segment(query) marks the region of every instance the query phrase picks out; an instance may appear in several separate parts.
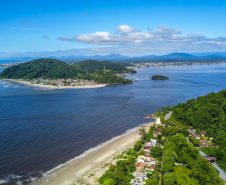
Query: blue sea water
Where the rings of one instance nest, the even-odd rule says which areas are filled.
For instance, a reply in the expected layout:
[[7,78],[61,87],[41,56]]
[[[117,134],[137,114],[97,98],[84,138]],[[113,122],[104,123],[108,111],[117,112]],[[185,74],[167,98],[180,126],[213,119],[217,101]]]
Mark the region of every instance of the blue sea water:
[[5,64],[14,63],[25,62],[29,60],[26,59],[6,59],[4,60],[0,60],[0,64]]
[[[0,184],[29,184],[34,178],[39,177],[45,172],[79,155],[101,143],[105,142],[131,129],[148,122],[144,117],[149,114],[154,112],[164,106],[172,106],[211,92],[216,92],[226,88],[226,65],[200,65],[196,66],[174,66],[136,69],[139,73],[126,76],[124,78],[135,79],[139,79],[132,84],[115,86],[107,86],[102,88],[92,89],[75,89],[53,90],[28,86],[11,82],[4,81],[0,81]],[[170,80],[157,81],[151,80],[151,75],[159,74],[170,77]]]

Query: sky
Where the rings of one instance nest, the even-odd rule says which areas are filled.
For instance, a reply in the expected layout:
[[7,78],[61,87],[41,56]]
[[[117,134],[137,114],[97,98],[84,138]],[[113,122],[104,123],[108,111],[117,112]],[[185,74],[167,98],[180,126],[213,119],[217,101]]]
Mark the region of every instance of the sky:
[[194,53],[209,52],[226,52],[226,0],[119,0],[63,0],[0,0],[0,58],[29,57],[65,56],[76,55],[105,55],[113,53],[121,54],[127,56],[160,55],[176,52]]

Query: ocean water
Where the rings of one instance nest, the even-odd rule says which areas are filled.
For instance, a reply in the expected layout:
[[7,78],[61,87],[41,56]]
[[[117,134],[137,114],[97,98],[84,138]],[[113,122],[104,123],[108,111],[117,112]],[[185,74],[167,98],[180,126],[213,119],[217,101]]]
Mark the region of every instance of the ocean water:
[[[141,68],[137,69],[138,73],[126,76],[124,78],[135,79],[139,79],[132,84],[115,86],[107,86],[102,88],[92,89],[76,89],[54,90],[27,86],[11,82],[0,81],[0,184],[29,184],[37,178],[42,176],[46,172],[80,155],[89,152],[91,148],[94,149],[100,144],[110,140],[124,133],[129,130],[149,122],[144,117],[149,114],[154,112],[164,106],[172,106],[211,92],[216,92],[226,88],[226,65],[199,65],[197,66],[174,66],[150,68]],[[155,81],[151,80],[151,75],[159,74],[169,76],[171,80]]]
[[23,59],[6,59],[4,60],[0,60],[0,64],[6,64],[13,63],[24,62],[29,61],[25,59],[21,60]]

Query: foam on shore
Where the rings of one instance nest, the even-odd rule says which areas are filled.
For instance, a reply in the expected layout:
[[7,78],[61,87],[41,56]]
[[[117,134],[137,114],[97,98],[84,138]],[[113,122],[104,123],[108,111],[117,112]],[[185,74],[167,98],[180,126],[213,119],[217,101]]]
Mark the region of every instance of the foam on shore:
[[98,88],[107,86],[107,84],[100,84],[92,85],[76,86],[61,86],[45,85],[37,84],[33,84],[29,82],[20,80],[12,79],[0,79],[0,80],[5,81],[13,82],[18,83],[24,84],[24,85],[36,87],[42,88],[55,89],[79,89],[94,88]]
[[[120,141],[120,139],[131,134],[133,134],[137,131],[139,130],[140,126],[133,128],[126,131],[126,132],[119,136],[117,136],[107,141],[87,150],[78,156],[70,160],[65,163],[61,164],[54,168],[42,174],[43,177],[38,180],[39,181],[35,180],[32,184],[48,184],[49,180],[50,180],[56,177],[56,176],[60,176],[60,174],[68,169],[68,168],[73,166],[75,162],[80,160],[85,157],[89,154],[96,152],[102,148],[103,148],[108,145],[117,141]],[[151,123],[143,124],[146,125],[150,125],[150,126],[154,123],[152,122]],[[87,166],[85,171],[89,171],[90,170]],[[132,146],[130,143],[129,146],[132,147],[133,145],[135,143],[132,143]],[[127,148],[122,149],[124,150]],[[124,146],[126,147],[126,145]],[[73,178],[72,176],[71,178]],[[51,182],[50,184],[52,184]],[[67,184],[66,182],[65,184]]]

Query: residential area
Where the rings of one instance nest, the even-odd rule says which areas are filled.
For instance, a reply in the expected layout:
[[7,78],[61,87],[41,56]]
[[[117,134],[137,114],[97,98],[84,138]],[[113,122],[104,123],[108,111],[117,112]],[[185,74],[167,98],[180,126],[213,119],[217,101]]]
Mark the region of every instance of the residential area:
[[143,180],[147,180],[150,175],[155,171],[156,163],[157,162],[156,158],[155,158],[150,155],[150,150],[151,152],[152,147],[157,146],[157,140],[153,139],[151,139],[150,142],[145,143],[144,146],[144,150],[145,154],[137,157],[137,162],[135,166],[136,168],[135,173],[134,171],[133,175],[135,178],[136,179],[131,179],[130,183],[134,185],[138,185],[147,183]]
[[[143,147],[144,155],[140,156],[137,157],[136,163],[135,165],[136,169],[133,175],[135,178],[130,180],[130,184],[135,185],[141,185],[146,184],[146,183],[148,179],[153,173],[153,172],[158,173],[160,177],[162,174],[157,172],[157,171],[155,172],[156,167],[156,163],[158,165],[160,165],[161,170],[164,163],[162,158],[162,161],[158,161],[157,159],[152,156],[152,148],[158,146],[159,146],[163,149],[165,148],[162,144],[162,142],[166,138],[162,136],[162,129],[164,129],[165,125],[161,123],[160,118],[157,118],[155,123],[154,125],[155,127],[152,134],[153,138],[148,142],[145,143]],[[186,129],[188,134],[186,138],[189,143],[193,144],[196,148],[200,148],[212,146],[212,142],[213,138],[209,137],[207,137],[207,133],[205,130],[201,131],[197,131],[191,127],[187,127]],[[213,165],[217,172],[224,181],[225,179],[226,175],[224,171],[215,163],[215,158],[207,155],[203,152],[199,152],[200,156],[201,154],[205,159],[207,161]],[[172,165],[180,167],[188,165],[189,164],[179,163],[176,162]],[[172,113],[171,111],[165,118],[168,119]],[[168,125],[169,128],[173,125]],[[180,133],[175,133],[176,136]],[[158,171],[162,171],[163,173],[163,171],[158,169]]]
[[64,79],[50,79],[39,78],[31,80],[26,80],[29,81],[33,84],[47,85],[60,86],[77,86],[92,85],[96,85],[97,83],[93,80],[76,79],[70,79],[72,78]]

